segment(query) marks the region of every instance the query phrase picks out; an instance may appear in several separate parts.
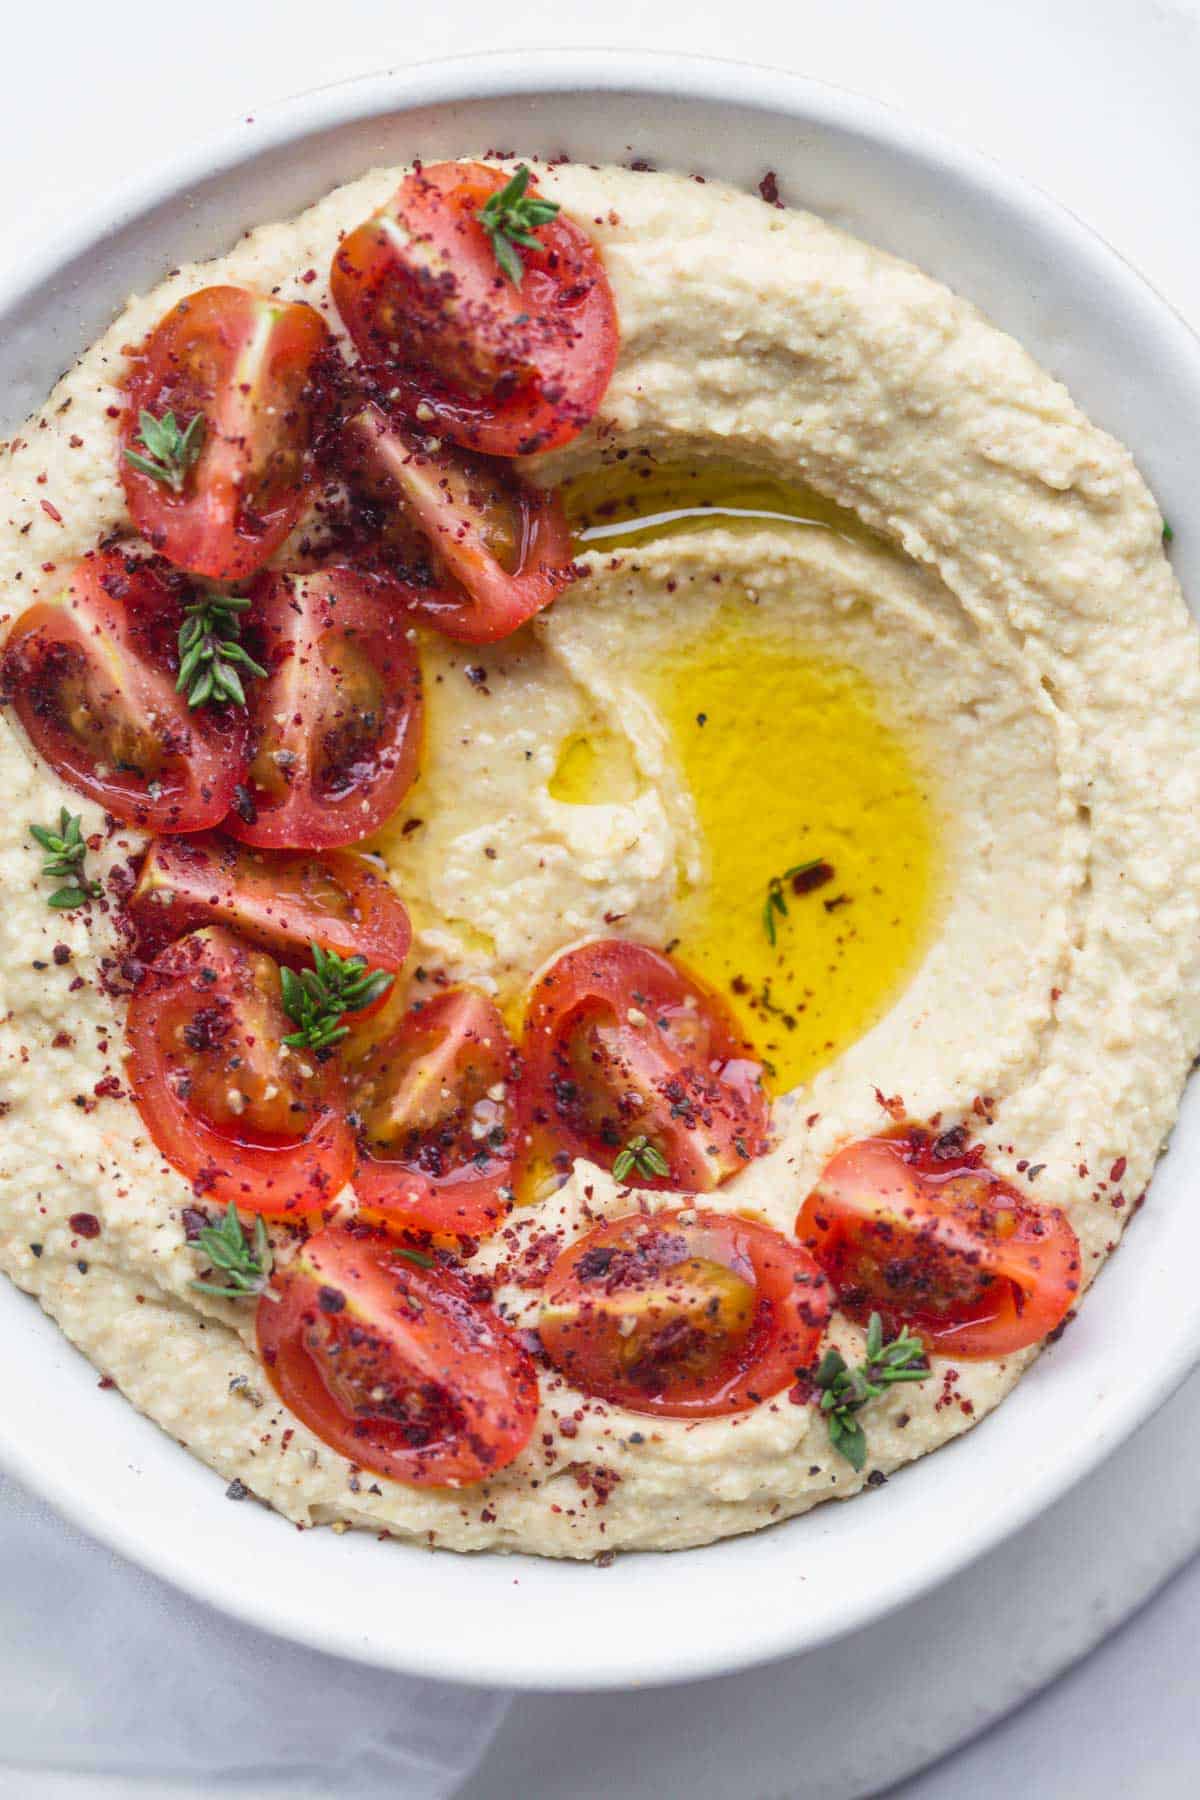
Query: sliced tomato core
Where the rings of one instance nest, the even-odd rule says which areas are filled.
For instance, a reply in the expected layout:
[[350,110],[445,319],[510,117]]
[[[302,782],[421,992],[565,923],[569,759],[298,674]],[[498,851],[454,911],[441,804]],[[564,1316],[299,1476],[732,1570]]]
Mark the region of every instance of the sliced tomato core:
[[277,963],[220,927],[208,927],[174,943],[146,973],[131,999],[127,1022],[129,1083],[144,1124],[164,1157],[201,1193],[245,1211],[275,1214],[314,1212],[330,1202],[348,1179],[353,1159],[338,1066],[282,1042],[296,1028],[283,1009]]
[[580,572],[572,559],[570,533],[557,498],[507,474],[500,467],[464,453],[430,447],[430,439],[392,426],[379,408],[371,406],[354,415],[345,429],[346,457],[351,479],[369,488],[375,500],[400,507],[422,535],[432,557],[436,585],[407,593],[406,608],[442,633],[465,642],[490,642],[507,636],[554,599]]
[[38,603],[19,617],[8,639],[3,658],[2,690],[35,749],[67,783],[124,822],[159,832],[194,831],[217,822],[228,812],[248,759],[245,727],[240,715],[208,707],[191,712],[176,689],[178,631],[193,590],[160,562],[110,548],[83,557],[55,599]]
[[537,247],[522,247],[523,274],[518,287],[503,274],[478,215],[484,204],[510,180],[507,172],[477,162],[427,165],[406,179],[388,204],[340,243],[330,272],[333,297],[361,359],[399,411],[469,449],[504,457],[547,450],[571,440],[595,414],[614,367],[619,343],[615,304],[600,255],[584,231],[562,214],[537,230]]
[[250,702],[253,752],[243,793],[226,829],[241,841],[263,847],[327,850],[360,842],[378,829],[396,808],[416,777],[422,745],[423,713],[419,661],[388,587],[344,567],[314,573],[271,577],[261,588],[261,632],[269,678],[255,683]]
[[148,848],[127,908],[151,954],[191,930],[213,922],[228,927],[289,965],[307,965],[312,943],[343,957],[362,955],[370,967],[398,973],[407,955],[412,934],[406,910],[380,870],[351,852],[292,853],[247,849],[214,832],[193,838],[156,839]]
[[861,1321],[877,1310],[892,1332],[906,1324],[934,1350],[966,1358],[1002,1357],[1040,1341],[1062,1321],[1078,1296],[1081,1264],[1079,1242],[1061,1209],[1038,1206],[986,1166],[980,1151],[967,1148],[965,1133],[952,1131],[939,1136],[914,1128],[848,1145],[831,1160],[797,1218],[797,1233],[830,1277],[844,1310]]
[[494,1310],[475,1299],[466,1280],[444,1267],[420,1267],[383,1236],[333,1227],[310,1239],[260,1302],[257,1319],[259,1348],[273,1383],[288,1408],[322,1440],[372,1474],[418,1487],[461,1487],[480,1482],[512,1462],[529,1439],[538,1410],[537,1380],[529,1355]]
[[769,1114],[759,1064],[753,1061],[721,1001],[660,952],[617,940],[600,940],[564,954],[535,983],[526,1012],[521,1100],[521,1154],[526,1172],[549,1163],[569,1168],[572,1157],[585,1156],[610,1169],[620,1164],[633,1185],[706,1191],[718,1186],[766,1149]]
[[354,1181],[363,1209],[391,1224],[474,1237],[494,1231],[508,1209],[514,1148],[512,1120],[516,1067],[516,1053],[495,1005],[474,989],[448,990],[409,1012],[396,1031],[369,1051],[350,1073],[351,1104],[358,1123],[359,1162]]
[[547,1276],[538,1329],[548,1357],[573,1384],[632,1410],[681,1417],[718,1415],[743,1410],[796,1383],[812,1363],[831,1308],[829,1286],[810,1254],[764,1225],[735,1216],[687,1209],[626,1217],[597,1226],[563,1252]]
[[[322,366],[333,354],[332,336],[314,308],[229,286],[215,286],[185,297],[160,321],[134,356],[127,382],[127,404],[122,426],[121,474],[133,523],[152,545],[179,567],[219,581],[244,580],[278,549],[301,513],[311,482],[311,445],[323,402]],[[199,452],[174,469],[174,481],[147,471],[146,462],[154,463],[144,433],[143,413],[160,422],[170,415],[181,434],[192,427],[199,433]]]

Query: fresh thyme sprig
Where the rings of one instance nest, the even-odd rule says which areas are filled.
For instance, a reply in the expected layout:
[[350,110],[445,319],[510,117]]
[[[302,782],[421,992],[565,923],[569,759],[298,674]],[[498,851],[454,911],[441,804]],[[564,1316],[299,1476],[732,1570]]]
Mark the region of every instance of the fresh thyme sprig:
[[206,1257],[214,1269],[228,1277],[227,1286],[199,1280],[189,1283],[192,1289],[227,1299],[241,1299],[260,1295],[267,1286],[273,1265],[273,1253],[263,1217],[259,1213],[255,1218],[253,1244],[248,1240],[234,1204],[231,1200],[225,1214],[217,1225],[203,1227],[189,1246]]
[[612,1170],[615,1180],[622,1181],[635,1169],[641,1174],[649,1176],[667,1176],[669,1172],[669,1163],[660,1150],[643,1133],[631,1138],[615,1159]]
[[855,1414],[869,1401],[881,1395],[890,1384],[923,1380],[931,1373],[922,1341],[903,1328],[897,1338],[884,1343],[881,1315],[872,1312],[869,1319],[865,1361],[851,1369],[839,1351],[831,1347],[822,1358],[813,1380],[821,1393],[820,1407],[825,1414],[832,1446],[859,1472],[867,1456],[867,1438]]
[[198,411],[184,429],[180,429],[173,412],[169,409],[160,420],[144,409],[139,412],[139,433],[135,443],[140,441],[145,454],[127,447],[124,453],[126,460],[140,472],[167,486],[176,494],[181,493],[189,470],[201,455],[206,431],[204,414]]
[[187,694],[189,708],[193,709],[212,701],[246,707],[246,695],[237,667],[264,678],[268,671],[250,656],[240,642],[241,617],[251,606],[250,599],[211,592],[184,607],[184,621],[178,633],[180,665],[175,691]]
[[73,815],[62,807],[57,830],[34,824],[29,827],[32,836],[47,854],[40,873],[65,883],[48,896],[47,905],[57,910],[73,909],[100,896],[102,890],[99,881],[84,876],[84,864],[88,848],[81,832],[81,815]]
[[769,942],[773,947],[776,943],[776,915],[782,917],[788,915],[788,907],[784,889],[786,883],[798,877],[802,877],[822,867],[823,859],[817,858],[785,870],[781,875],[771,877],[768,882],[763,911],[763,925]]
[[323,1051],[347,1036],[350,1028],[340,1023],[344,1013],[361,1011],[387,992],[394,982],[394,975],[382,970],[370,970],[363,955],[356,955],[343,959],[335,952],[323,950],[315,941],[310,947],[314,966],[297,974],[287,968],[280,970],[284,1008],[300,1029],[282,1039],[288,1046]]
[[489,239],[498,265],[505,276],[519,288],[525,271],[520,249],[541,249],[542,245],[532,232],[556,217],[560,209],[559,204],[526,193],[532,172],[523,163],[504,187],[496,191],[477,212],[477,217]]

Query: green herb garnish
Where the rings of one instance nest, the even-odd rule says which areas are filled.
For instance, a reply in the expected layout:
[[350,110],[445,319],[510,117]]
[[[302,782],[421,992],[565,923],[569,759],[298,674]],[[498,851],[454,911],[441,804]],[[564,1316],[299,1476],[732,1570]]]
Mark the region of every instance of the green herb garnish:
[[193,1281],[189,1284],[192,1289],[228,1299],[240,1299],[260,1295],[266,1288],[273,1265],[273,1255],[270,1241],[262,1215],[255,1216],[253,1245],[247,1238],[232,1200],[218,1225],[203,1227],[189,1246],[207,1257],[213,1269],[227,1276],[227,1285],[221,1286],[211,1282]]
[[205,421],[203,413],[197,412],[181,432],[172,410],[167,411],[160,420],[144,409],[139,412],[139,433],[135,443],[140,442],[145,454],[127,447],[124,453],[126,460],[140,472],[169,487],[176,494],[181,493],[188,472],[201,454],[205,437]]
[[184,621],[178,635],[180,666],[175,691],[187,694],[189,708],[194,709],[211,701],[246,706],[246,697],[238,666],[257,676],[265,677],[268,671],[254,660],[240,643],[240,616],[252,606],[248,598],[210,593],[184,607]]
[[532,172],[522,163],[506,185],[492,195],[476,215],[489,239],[498,265],[505,276],[518,288],[522,283],[524,268],[520,250],[543,248],[533,232],[556,217],[560,209],[558,204],[526,193]]
[[1162,541],[1164,546],[1168,546],[1173,542],[1174,536],[1173,528],[1169,522],[1164,520],[1162,528]]
[[102,890],[99,881],[86,878],[83,870],[88,847],[81,834],[81,815],[71,815],[64,806],[60,811],[58,831],[35,824],[29,827],[31,835],[47,854],[41,870],[42,875],[66,882],[48,897],[47,905],[57,910],[73,909],[100,896]]
[[773,947],[776,943],[776,916],[787,916],[788,909],[784,888],[787,882],[810,873],[821,867],[824,859],[817,858],[785,870],[782,875],[771,877],[767,885],[767,892],[763,910],[763,924],[769,942]]
[[393,1246],[391,1252],[393,1256],[402,1258],[423,1269],[429,1269],[434,1267],[434,1259],[431,1255],[407,1247]]
[[813,1383],[822,1393],[820,1405],[826,1417],[831,1444],[859,1472],[866,1461],[867,1445],[865,1434],[855,1415],[867,1402],[881,1395],[890,1384],[923,1380],[931,1373],[922,1341],[903,1328],[897,1338],[884,1343],[881,1316],[873,1312],[869,1318],[865,1360],[852,1370],[838,1350],[830,1348],[817,1368]]
[[641,1174],[649,1176],[667,1176],[669,1172],[669,1163],[657,1146],[644,1135],[638,1135],[630,1139],[614,1160],[612,1174],[616,1180],[622,1181],[635,1169]]
[[347,1036],[350,1028],[339,1023],[345,1013],[361,1011],[387,992],[394,982],[394,974],[381,970],[370,970],[363,955],[356,955],[343,959],[333,951],[326,951],[314,942],[310,946],[314,966],[297,974],[286,967],[280,970],[284,1008],[300,1029],[282,1039],[288,1046],[323,1051]]

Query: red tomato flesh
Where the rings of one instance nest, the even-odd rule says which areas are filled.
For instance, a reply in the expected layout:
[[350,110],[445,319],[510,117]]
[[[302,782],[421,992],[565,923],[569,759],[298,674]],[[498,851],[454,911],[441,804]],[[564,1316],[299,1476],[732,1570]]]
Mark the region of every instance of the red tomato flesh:
[[[370,967],[399,972],[409,951],[412,933],[406,910],[382,874],[364,858],[349,852],[326,852],[320,855],[247,849],[216,833],[190,838],[156,839],[147,850],[136,884],[126,904],[145,946],[153,955],[167,943],[205,924],[221,924],[291,966],[308,965],[312,942],[343,957],[362,955]],[[360,1021],[373,1007],[354,1014]]]
[[473,1298],[467,1281],[444,1267],[421,1268],[383,1236],[332,1227],[309,1239],[258,1303],[258,1346],[273,1384],[287,1407],[323,1441],[370,1473],[416,1487],[464,1487],[484,1480],[512,1462],[530,1438],[538,1408],[538,1381],[528,1354],[498,1314]]
[[130,1001],[127,1023],[129,1085],[146,1128],[162,1155],[203,1194],[247,1212],[272,1215],[313,1212],[330,1202],[350,1177],[353,1153],[338,1065],[281,1043],[296,1028],[282,1008],[278,964],[217,925],[193,933],[172,945],[144,976]]
[[714,1416],[744,1410],[796,1383],[813,1362],[832,1305],[828,1284],[811,1255],[769,1227],[735,1216],[688,1209],[622,1218],[599,1225],[569,1247],[549,1271],[538,1329],[547,1356],[572,1384],[634,1411],[678,1417]]
[[157,832],[184,832],[214,824],[226,815],[246,766],[247,744],[241,715],[214,707],[191,711],[175,689],[178,631],[193,590],[160,564],[110,549],[84,556],[59,596],[32,606],[18,619],[8,639],[3,658],[2,690],[35,749],[71,787],[126,823]]
[[328,849],[354,844],[372,835],[394,811],[417,775],[422,744],[423,710],[419,662],[389,589],[350,569],[338,567],[319,572],[269,577],[260,587],[259,636],[268,678],[254,682],[250,697],[251,760],[245,783],[224,829],[246,844],[279,849]]
[[572,439],[595,414],[613,372],[619,343],[615,304],[600,254],[582,229],[562,215],[537,229],[538,249],[522,249],[524,271],[519,287],[503,275],[477,213],[509,180],[509,173],[480,163],[443,163],[426,166],[405,179],[388,204],[340,243],[331,268],[331,293],[359,355],[399,411],[464,447],[492,455],[513,456],[556,448]]
[[844,1311],[863,1322],[877,1310],[891,1333],[906,1324],[934,1351],[967,1359],[1003,1357],[1040,1341],[1062,1321],[1079,1295],[1081,1260],[1076,1235],[1061,1209],[1037,1206],[986,1167],[959,1132],[942,1138],[915,1131],[852,1143],[833,1157],[798,1215],[796,1233],[828,1274]]
[[319,406],[321,360],[332,353],[332,337],[320,315],[306,303],[289,303],[235,287],[220,285],[189,295],[159,322],[136,353],[126,385],[127,405],[121,428],[122,449],[144,454],[140,417],[144,410],[160,420],[169,412],[183,431],[199,413],[204,420],[201,452],[176,487],[137,468],[122,453],[121,472],[132,522],[151,544],[178,567],[220,581],[240,581],[259,568],[283,542],[303,510],[312,477],[310,447]]
[[475,989],[447,990],[407,1014],[396,1031],[369,1051],[350,1075],[350,1101],[358,1123],[359,1163],[353,1181],[362,1208],[388,1223],[427,1231],[478,1237],[493,1231],[507,1212],[514,1147],[511,1116],[517,1055],[495,1005]]
[[550,602],[578,576],[566,521],[556,496],[514,479],[497,466],[462,453],[428,449],[429,440],[391,426],[379,408],[370,405],[352,418],[345,429],[346,459],[351,474],[408,516],[429,545],[438,584],[426,590],[414,588],[405,595],[406,609],[445,635],[464,642],[483,643],[506,637]]
[[761,1085],[761,1065],[749,1058],[735,1024],[719,999],[661,953],[619,940],[599,940],[563,954],[536,982],[528,1003],[522,1048],[525,1064],[521,1090],[521,1153],[527,1167],[549,1159],[566,1172],[573,1157],[584,1156],[609,1169],[630,1141],[644,1137],[668,1166],[663,1174],[637,1164],[629,1176],[635,1186],[710,1191],[766,1149],[769,1107]]

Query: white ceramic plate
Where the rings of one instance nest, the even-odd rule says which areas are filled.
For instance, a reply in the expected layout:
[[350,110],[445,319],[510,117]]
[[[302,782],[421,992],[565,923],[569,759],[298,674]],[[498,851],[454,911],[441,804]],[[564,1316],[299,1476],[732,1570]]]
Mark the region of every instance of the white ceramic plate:
[[[820,1645],[897,1607],[1003,1540],[1088,1471],[1164,1399],[1200,1355],[1194,1272],[1200,1259],[1200,1215],[1191,1203],[1200,1157],[1200,1100],[1191,1093],[1145,1209],[1070,1330],[991,1420],[850,1506],[831,1505],[769,1531],[686,1554],[624,1556],[608,1569],[514,1557],[460,1557],[377,1543],[367,1534],[299,1533],[255,1503],[229,1504],[220,1480],[115,1396],[97,1394],[95,1373],[25,1295],[0,1284],[0,1366],[7,1374],[0,1455],[9,1468],[87,1530],[197,1596],[263,1627],[329,1651],[415,1673],[539,1688],[600,1688],[694,1679]],[[153,284],[177,260],[218,254],[245,227],[287,214],[374,164],[511,146],[524,153],[618,162],[634,157],[755,187],[767,168],[777,171],[784,196],[917,263],[975,301],[1066,381],[1090,414],[1131,446],[1176,531],[1174,557],[1187,590],[1200,596],[1200,533],[1194,497],[1195,447],[1200,440],[1200,343],[1116,254],[1045,197],[880,107],[834,89],[738,65],[628,53],[523,54],[430,64],[297,99],[74,224],[32,274],[0,291],[0,422],[9,429],[41,402],[56,377],[114,315],[130,290]]]

